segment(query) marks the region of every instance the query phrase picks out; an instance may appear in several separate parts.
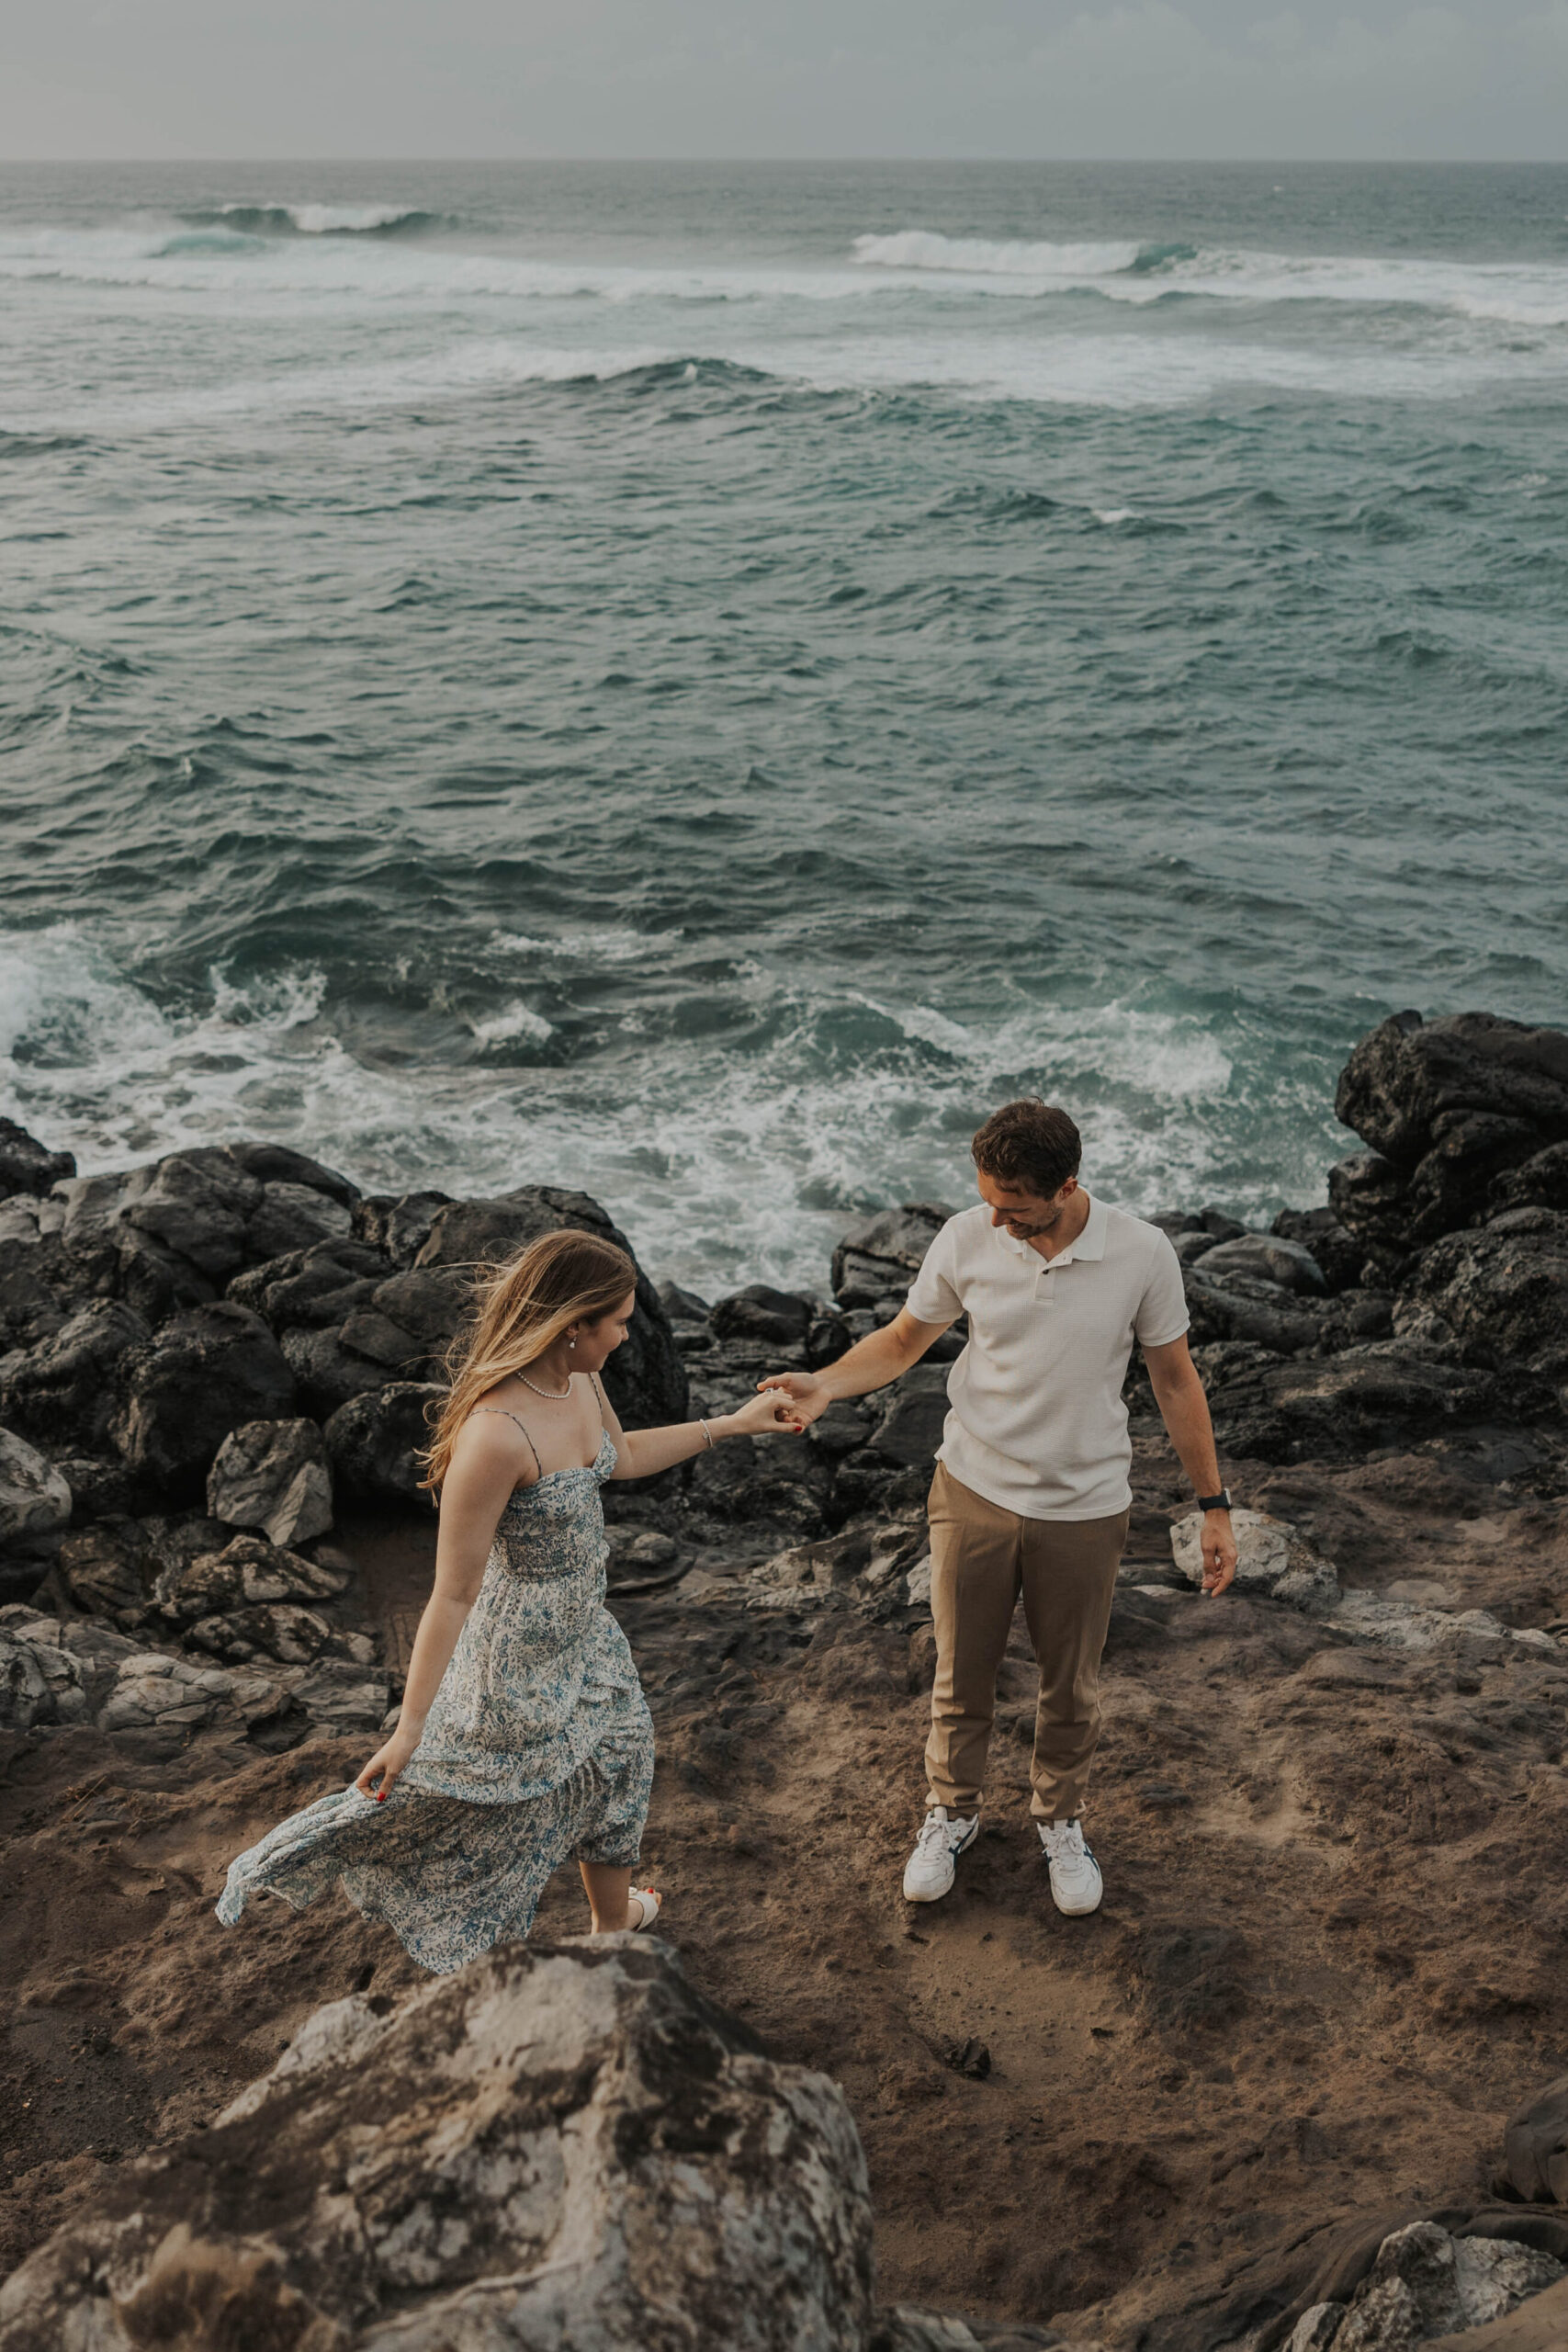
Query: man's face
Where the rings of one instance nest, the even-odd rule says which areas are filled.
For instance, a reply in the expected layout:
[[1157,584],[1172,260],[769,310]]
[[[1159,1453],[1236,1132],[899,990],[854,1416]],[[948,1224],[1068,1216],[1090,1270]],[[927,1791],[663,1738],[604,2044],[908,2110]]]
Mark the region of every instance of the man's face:
[[976,1171],[979,1195],[990,1210],[992,1226],[1005,1229],[1019,1239],[1026,1241],[1050,1232],[1059,1222],[1078,1188],[1077,1177],[1070,1177],[1054,1195],[1045,1198],[1018,1186],[1006,1184],[982,1171]]

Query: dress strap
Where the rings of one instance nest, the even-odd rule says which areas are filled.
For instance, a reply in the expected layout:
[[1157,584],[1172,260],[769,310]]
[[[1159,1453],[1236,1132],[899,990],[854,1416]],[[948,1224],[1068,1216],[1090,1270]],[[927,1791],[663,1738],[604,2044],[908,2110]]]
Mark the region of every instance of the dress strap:
[[533,1440],[525,1426],[517,1415],[507,1408],[476,1408],[475,1411],[491,1414],[500,1417],[512,1419],[522,1432],[535,1459],[536,1475],[541,1479],[544,1476],[542,1464]]
[[600,1408],[602,1430],[607,1432],[607,1425],[604,1397],[597,1374],[591,1374],[590,1377]]

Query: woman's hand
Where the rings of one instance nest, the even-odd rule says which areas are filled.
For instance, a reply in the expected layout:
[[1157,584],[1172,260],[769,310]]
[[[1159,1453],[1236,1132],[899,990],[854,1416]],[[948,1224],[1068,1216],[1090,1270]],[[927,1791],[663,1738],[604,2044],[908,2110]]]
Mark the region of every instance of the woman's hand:
[[794,1415],[793,1427],[803,1428],[819,1418],[833,1400],[833,1393],[820,1379],[810,1374],[787,1373],[769,1375],[758,1385],[765,1397],[786,1400]]
[[400,1727],[369,1760],[353,1785],[361,1792],[380,1802],[384,1800],[412,1757],[418,1746],[417,1738],[405,1736]]
[[781,1388],[771,1388],[759,1394],[716,1425],[718,1434],[772,1435],[800,1432],[805,1426],[805,1419],[792,1398]]

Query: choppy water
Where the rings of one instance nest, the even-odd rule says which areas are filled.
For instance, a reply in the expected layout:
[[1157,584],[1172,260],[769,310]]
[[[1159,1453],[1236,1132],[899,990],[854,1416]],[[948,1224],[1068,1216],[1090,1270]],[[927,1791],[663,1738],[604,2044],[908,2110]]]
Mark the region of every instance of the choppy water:
[[1079,1111],[1094,1183],[1131,1206],[1212,1198],[1250,1214],[1312,1196],[1344,1144],[1328,1102],[1345,1047],[1401,1003],[1564,1018],[1568,492],[1568,170],[1040,167],[309,166],[17,167],[0,174],[0,1058],[3,1105],[92,1166],[240,1130],[294,1138],[373,1183],[579,1182],[616,1208],[655,1269],[712,1285],[761,1273],[815,1282],[845,1213],[904,1196],[965,1193],[968,1130],[998,1097],[1038,1088]]

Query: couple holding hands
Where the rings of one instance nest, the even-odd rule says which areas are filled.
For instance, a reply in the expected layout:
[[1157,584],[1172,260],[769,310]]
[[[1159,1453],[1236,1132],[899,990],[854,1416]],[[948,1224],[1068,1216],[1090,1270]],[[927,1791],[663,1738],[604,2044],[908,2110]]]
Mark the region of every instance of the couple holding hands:
[[969,1336],[949,1375],[949,1409],[929,1501],[937,1663],[926,1752],[928,1806],[903,1878],[907,1900],[940,1899],[976,1833],[998,1672],[1020,1594],[1040,1672],[1031,1800],[1055,1902],[1067,1915],[1098,1908],[1102,1877],[1080,1826],[1087,1777],[1100,1730],[1098,1672],[1131,1505],[1124,1378],[1134,1340],[1141,1347],[1168,1432],[1201,1502],[1205,1594],[1227,1589],[1236,1559],[1205,1397],[1189,1354],[1181,1269],[1165,1234],[1083,1191],[1078,1131],[1065,1111],[1028,1098],[993,1113],[972,1140],[979,1202],[942,1226],[897,1318],[818,1373],[773,1374],[736,1414],[660,1429],[623,1431],[598,1377],[634,1312],[636,1270],[622,1250],[586,1232],[550,1233],[489,1278],[426,1457],[441,1515],[434,1586],[417,1631],[398,1725],[355,1781],[281,1824],[231,1864],[218,1916],[233,1925],[254,1892],[273,1890],[299,1907],[337,1882],[365,1914],[386,1919],[418,1963],[442,1973],[529,1929],[546,1882],[569,1856],[579,1862],[595,1933],[651,1927],[660,1898],[633,1883],[654,1769],[652,1724],[626,1637],[605,1607],[603,1482],[653,1476],[734,1435],[798,1434],[833,1401],[880,1389],[911,1367],[962,1315]]

